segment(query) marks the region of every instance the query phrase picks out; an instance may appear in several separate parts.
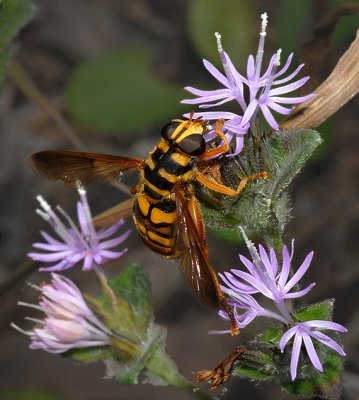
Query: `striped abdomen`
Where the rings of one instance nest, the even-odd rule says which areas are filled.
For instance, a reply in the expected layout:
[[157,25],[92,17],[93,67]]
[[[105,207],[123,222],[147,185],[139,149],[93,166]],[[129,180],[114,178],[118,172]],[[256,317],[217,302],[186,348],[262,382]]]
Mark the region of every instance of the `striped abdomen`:
[[141,237],[147,246],[163,256],[171,258],[177,257],[174,240],[175,228],[177,217],[176,203],[173,193],[174,186],[180,181],[184,182],[191,178],[193,174],[193,170],[190,164],[191,157],[169,146],[168,141],[162,140],[155,148],[148,158],[142,175],[134,207],[134,217],[135,223]]

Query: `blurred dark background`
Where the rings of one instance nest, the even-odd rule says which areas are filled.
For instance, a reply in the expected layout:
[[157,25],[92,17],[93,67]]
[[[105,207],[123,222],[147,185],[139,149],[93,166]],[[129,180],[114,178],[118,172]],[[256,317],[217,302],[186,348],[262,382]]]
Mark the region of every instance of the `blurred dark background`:
[[[287,56],[292,50],[298,56],[304,43],[312,38],[312,30],[319,19],[344,1],[322,0],[271,0],[267,1],[233,0],[34,0],[35,10],[33,18],[16,39],[16,58],[56,110],[64,115],[83,144],[82,150],[145,157],[159,139],[159,129],[169,120],[189,110],[178,103],[187,96],[182,86],[216,87],[200,63],[203,57],[219,64],[213,32],[220,31],[224,46],[243,72],[248,54],[256,52],[261,12],[268,11],[270,24],[265,56],[267,61],[279,46]],[[315,250],[315,258],[304,280],[318,283],[306,300],[313,302],[336,297],[335,320],[350,329],[343,339],[348,357],[343,382],[351,398],[358,398],[359,380],[359,245],[359,152],[358,101],[356,97],[318,129],[325,141],[292,186],[293,217],[285,238],[288,244],[293,237],[296,241],[295,260],[298,266],[310,250]],[[5,83],[0,102],[0,203],[0,282],[9,279],[23,262],[44,223],[35,213],[36,195],[41,194],[54,205],[61,204],[71,215],[75,214],[76,192],[35,174],[28,166],[28,158],[34,152],[46,149],[75,149],[49,116],[21,94],[10,78]],[[9,391],[24,389],[28,394],[21,393],[21,399],[40,399],[40,394],[30,396],[31,390],[45,391],[60,399],[97,400],[157,398],[187,399],[188,395],[173,388],[159,388],[148,385],[122,386],[101,377],[106,373],[103,365],[78,365],[47,353],[28,349],[29,339],[8,327],[11,321],[27,328],[22,318],[30,313],[18,307],[17,300],[35,302],[37,294],[28,287],[24,279],[0,298],[0,399],[14,399]],[[207,335],[209,329],[221,329],[224,325],[211,310],[203,308],[189,292],[176,264],[163,259],[146,248],[134,230],[128,242],[129,252],[118,261],[107,266],[109,273],[115,273],[120,267],[132,262],[140,263],[147,268],[152,281],[156,322],[168,328],[168,351],[184,375],[193,380],[195,370],[213,368],[240,343],[253,337],[262,322],[253,324],[236,338]],[[275,382],[257,385],[235,378],[227,386],[229,391],[221,395],[222,399],[290,399]],[[324,79],[355,36],[357,17],[346,17],[338,24],[321,72]],[[210,256],[217,271],[238,266],[238,252],[245,252],[241,245],[225,242],[210,233],[209,238]],[[124,194],[104,184],[94,184],[88,190],[93,213],[100,212],[126,198]],[[84,290],[91,291],[95,283],[92,275],[75,268],[67,273]],[[26,280],[36,283],[49,278],[47,273],[32,273]],[[124,180],[129,184],[136,181],[134,176]],[[132,219],[126,224],[134,229]]]

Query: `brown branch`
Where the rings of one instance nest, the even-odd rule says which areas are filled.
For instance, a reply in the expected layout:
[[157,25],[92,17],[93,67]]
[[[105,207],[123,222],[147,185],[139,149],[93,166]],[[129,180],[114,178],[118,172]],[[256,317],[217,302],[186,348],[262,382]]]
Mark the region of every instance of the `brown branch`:
[[9,77],[16,86],[26,97],[37,105],[59,128],[61,132],[76,149],[86,149],[85,145],[75,132],[71,126],[66,120],[49,102],[27,73],[20,63],[15,60],[12,60],[7,72]]
[[356,38],[349,48],[338,62],[335,68],[329,76],[315,91],[316,96],[298,106],[287,120],[286,120],[279,126],[283,129],[312,128],[317,127],[326,120],[353,97],[359,92],[359,31],[358,29]]

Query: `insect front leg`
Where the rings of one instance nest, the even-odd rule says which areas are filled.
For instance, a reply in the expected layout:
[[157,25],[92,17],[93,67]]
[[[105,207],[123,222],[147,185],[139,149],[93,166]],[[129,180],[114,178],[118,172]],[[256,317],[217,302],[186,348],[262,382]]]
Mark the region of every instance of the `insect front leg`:
[[227,138],[221,130],[221,129],[224,124],[224,120],[221,119],[216,122],[215,133],[222,141],[224,144],[215,148],[209,149],[204,152],[200,157],[202,159],[206,159],[214,157],[219,155],[228,151],[229,147],[228,139]]

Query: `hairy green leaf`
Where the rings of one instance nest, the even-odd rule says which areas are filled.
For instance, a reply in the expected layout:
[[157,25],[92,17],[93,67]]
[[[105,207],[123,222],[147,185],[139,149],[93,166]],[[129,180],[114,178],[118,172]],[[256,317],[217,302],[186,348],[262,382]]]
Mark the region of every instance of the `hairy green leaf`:
[[239,225],[243,226],[247,233],[264,238],[267,245],[273,246],[278,249],[281,245],[281,236],[290,217],[290,204],[288,190],[289,185],[321,142],[320,136],[316,131],[308,129],[300,129],[298,130],[278,131],[274,133],[270,139],[263,141],[259,151],[255,151],[252,142],[248,141],[244,150],[237,158],[228,158],[223,160],[221,173],[223,181],[230,187],[236,188],[243,177],[264,171],[268,173],[268,178],[249,182],[244,190],[237,197],[224,196],[199,186],[197,188],[197,193],[202,203],[204,215],[209,226],[216,229],[230,229],[236,232]]
[[[276,366],[275,365],[269,349],[262,350],[254,349],[247,349],[243,355],[235,362],[233,369],[233,374],[241,377],[245,377],[249,379],[262,380],[269,380],[274,378],[277,374]],[[254,348],[259,346],[253,342],[251,346]]]
[[303,322],[313,320],[324,320],[331,321],[333,312],[334,303],[334,299],[329,299],[324,301],[307,307],[294,314],[294,317],[299,321]]
[[151,284],[147,273],[140,265],[132,264],[122,270],[122,272],[116,277],[110,279],[109,283],[111,287],[117,295],[124,297],[133,310],[136,317],[139,328],[143,331],[145,331],[152,320],[152,305]]

